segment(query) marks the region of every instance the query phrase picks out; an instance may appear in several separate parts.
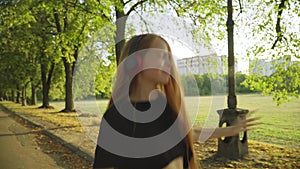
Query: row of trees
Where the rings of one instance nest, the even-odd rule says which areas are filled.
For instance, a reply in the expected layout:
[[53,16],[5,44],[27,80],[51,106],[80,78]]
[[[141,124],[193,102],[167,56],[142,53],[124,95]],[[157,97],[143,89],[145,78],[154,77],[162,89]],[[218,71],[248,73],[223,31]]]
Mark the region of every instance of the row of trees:
[[[185,95],[188,96],[199,96],[212,95],[223,94],[227,94],[227,89],[228,91],[227,84],[228,76],[226,75],[216,75],[212,76],[211,74],[205,74],[201,75],[197,74],[188,74],[186,75],[182,75],[181,78],[184,91]],[[236,76],[236,92],[245,94],[246,93],[257,93],[262,91],[256,90],[251,90],[249,86],[245,87],[244,83],[247,75],[241,73],[237,73]]]
[[[50,108],[50,95],[54,98],[59,97],[64,94],[66,112],[74,111],[74,97],[82,97],[91,93],[109,95],[113,77],[121,50],[127,37],[135,31],[128,31],[129,27],[126,24],[126,17],[133,14],[152,13],[171,13],[179,17],[189,19],[196,28],[194,35],[201,33],[201,38],[207,41],[214,39],[225,40],[226,13],[223,1],[215,0],[200,1],[158,0],[130,0],[126,1],[120,0],[67,0],[57,1],[35,0],[26,1],[2,0],[0,4],[0,78],[0,97],[7,98],[13,101],[20,102],[25,106],[29,94],[31,104],[36,104],[37,92],[41,91],[42,103],[41,108]],[[249,55],[260,56],[263,52],[280,51],[279,55],[289,54],[299,58],[297,51],[299,44],[299,34],[291,32],[289,28],[294,23],[286,19],[284,13],[296,15],[300,5],[298,0],[265,1],[250,1],[243,6],[236,5],[236,10],[242,12],[242,6],[244,12],[251,12],[250,4],[260,10],[264,11],[268,14],[264,19],[264,25],[258,24],[262,15],[252,15],[251,28],[252,33],[261,37],[265,34],[276,39],[274,44],[270,50],[263,49],[267,45],[255,46],[255,50],[249,51]],[[88,78],[82,80],[81,76],[75,77],[75,73],[82,74],[92,70],[97,70]],[[88,45],[91,39],[102,44],[99,50],[105,50],[104,55],[95,49],[95,43]],[[299,67],[296,67],[295,75],[289,77],[294,78],[299,77]],[[256,79],[252,77],[249,81],[250,85],[255,86]],[[282,70],[281,75],[290,74],[290,72]],[[294,81],[294,86],[299,86],[300,81]],[[271,9],[275,9],[266,12],[265,5]],[[86,80],[91,80],[96,83],[88,84]],[[286,47],[285,42],[290,43],[292,47]],[[273,83],[268,78],[264,83]],[[88,54],[82,54],[81,51],[88,51]],[[276,29],[271,27],[276,22]],[[80,67],[80,63],[90,63],[84,64]],[[96,35],[99,39],[93,39]],[[240,25],[236,24],[237,30]],[[271,40],[266,42],[270,44]]]

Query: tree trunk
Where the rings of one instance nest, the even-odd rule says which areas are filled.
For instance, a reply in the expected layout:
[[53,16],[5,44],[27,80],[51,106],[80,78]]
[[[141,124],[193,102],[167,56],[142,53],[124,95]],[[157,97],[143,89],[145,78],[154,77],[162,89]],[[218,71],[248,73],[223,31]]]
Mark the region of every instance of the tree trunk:
[[11,101],[13,102],[17,101],[15,99],[15,90],[12,89],[11,92]]
[[[72,89],[73,71],[74,67],[73,64],[75,64],[77,59],[75,55],[77,55],[78,55],[76,50],[78,49],[74,48],[76,49],[75,52],[74,56],[75,56],[75,63],[69,63],[66,57],[62,57],[62,58],[64,65],[66,82],[65,83],[65,109],[61,111],[64,112],[70,112],[75,111],[74,109],[74,105]],[[63,29],[65,30],[68,24],[68,18],[66,14],[63,19],[63,23],[64,27],[62,28],[62,25],[61,25],[59,16],[58,11],[54,9],[54,16],[56,28],[58,33],[64,32],[63,31]],[[63,47],[62,52],[64,54],[66,54],[65,50]]]
[[[52,108],[54,107],[50,106],[49,101],[49,95],[50,87],[52,76],[54,69],[55,64],[53,63],[51,63],[50,69],[48,73],[48,79],[47,76],[47,67],[45,63],[41,63],[41,71],[42,87],[43,98],[42,101],[42,106],[38,107],[41,108]],[[42,55],[44,55],[43,53]]]
[[37,101],[36,91],[37,89],[34,83],[32,77],[31,79],[31,103],[29,104],[34,105],[36,105]]
[[4,92],[2,92],[4,91],[0,92],[0,101],[5,101],[10,99],[8,98],[7,98],[5,90]]
[[227,99],[228,108],[233,109],[235,109],[237,105],[236,92],[236,84],[235,79],[236,81],[235,72],[235,66],[234,47],[234,22],[232,18],[233,9],[232,6],[232,0],[228,0],[228,6],[227,4],[228,14],[227,26],[228,38],[228,101]]
[[142,4],[147,2],[147,0],[141,0],[132,5],[130,9],[129,9],[127,13],[124,12],[125,5],[124,3],[122,7],[120,6],[115,6],[116,18],[117,22],[116,23],[116,32],[115,43],[116,57],[117,65],[119,64],[119,60],[121,51],[123,48],[125,44],[125,30],[127,18],[127,16],[129,16],[131,12],[135,11],[135,9],[142,5]]
[[17,94],[16,103],[20,103],[20,99],[21,95],[20,88],[19,84],[17,84]]
[[46,66],[43,62],[41,65],[41,71],[42,87],[43,98],[42,101],[42,106],[39,107],[42,108],[48,108],[50,106],[49,103],[49,84],[48,86],[46,75],[47,77],[46,73],[47,74]]
[[36,89],[37,88],[33,87],[31,89],[31,105],[36,105],[37,103]]
[[27,85],[23,85],[25,86],[22,88],[22,106],[27,106],[26,95],[26,89]]
[[[125,16],[124,10],[120,10],[116,8],[115,7],[117,20],[116,25],[116,32],[115,43],[116,57],[117,65],[119,64],[119,60],[122,48],[124,47],[125,43],[125,32],[126,20],[128,19],[123,16]],[[119,19],[123,17],[125,19]]]
[[8,100],[8,97],[6,93],[4,95],[4,100]]
[[73,112],[75,111],[74,108],[73,94],[72,90],[73,72],[72,63],[69,63],[66,58],[63,58],[64,65],[65,71],[65,76],[66,80],[65,85],[65,109],[61,111],[64,112]]

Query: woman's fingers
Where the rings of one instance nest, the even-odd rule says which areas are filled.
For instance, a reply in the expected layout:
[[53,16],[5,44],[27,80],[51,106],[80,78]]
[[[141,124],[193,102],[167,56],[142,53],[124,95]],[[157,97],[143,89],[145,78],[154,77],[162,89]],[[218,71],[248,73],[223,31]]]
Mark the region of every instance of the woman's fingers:
[[253,117],[255,118],[250,118],[243,121],[241,125],[242,125],[241,128],[241,130],[246,131],[251,129],[256,126],[261,124],[262,123],[256,121],[262,118],[260,117]]
[[244,127],[242,126],[246,127],[248,125],[252,125],[256,123],[252,123],[260,119],[262,118],[260,117],[253,117],[255,118],[251,118],[239,121],[236,125],[240,126]]
[[245,123],[253,122],[258,120],[262,118],[260,117],[252,117],[254,118],[249,118],[243,121],[245,121]]
[[255,126],[262,124],[263,123],[250,123],[252,124],[247,124],[246,127],[250,127]]

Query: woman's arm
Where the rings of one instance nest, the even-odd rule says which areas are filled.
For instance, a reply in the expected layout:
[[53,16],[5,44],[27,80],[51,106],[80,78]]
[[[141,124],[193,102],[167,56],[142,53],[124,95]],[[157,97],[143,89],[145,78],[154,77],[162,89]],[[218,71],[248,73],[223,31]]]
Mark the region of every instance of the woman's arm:
[[[196,142],[203,142],[207,140],[208,139],[213,139],[223,137],[227,137],[236,135],[241,132],[243,132],[258,124],[259,123],[255,123],[256,120],[261,119],[258,117],[254,118],[251,118],[244,120],[239,121],[237,124],[230,126],[226,127],[210,128],[206,128],[194,127],[193,130],[193,140]],[[199,140],[200,134],[202,134],[204,139],[205,140]]]

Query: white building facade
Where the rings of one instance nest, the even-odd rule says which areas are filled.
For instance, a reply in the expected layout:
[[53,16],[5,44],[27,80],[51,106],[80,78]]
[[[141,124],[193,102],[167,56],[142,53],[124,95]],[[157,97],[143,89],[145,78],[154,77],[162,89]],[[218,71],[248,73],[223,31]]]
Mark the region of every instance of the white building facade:
[[198,56],[187,58],[185,58],[177,60],[177,67],[179,74],[190,74],[188,73],[194,74],[198,74],[202,75],[207,73],[226,74],[227,72],[227,57],[224,55],[220,56],[214,55],[206,55],[204,56]]

